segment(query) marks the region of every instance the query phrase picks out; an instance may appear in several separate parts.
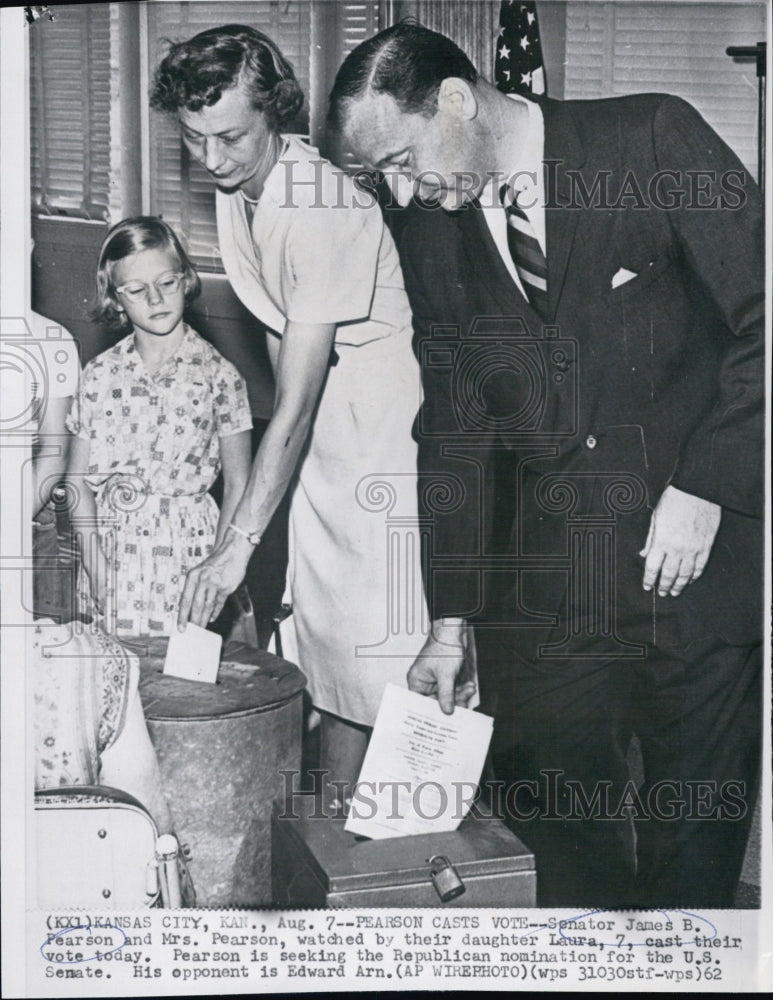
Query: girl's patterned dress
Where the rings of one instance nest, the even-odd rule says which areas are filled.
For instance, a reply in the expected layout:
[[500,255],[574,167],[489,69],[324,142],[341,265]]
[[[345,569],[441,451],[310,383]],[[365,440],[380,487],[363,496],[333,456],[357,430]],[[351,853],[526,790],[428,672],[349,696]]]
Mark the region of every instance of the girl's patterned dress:
[[[95,491],[100,537],[114,568],[117,635],[168,635],[176,626],[177,609],[187,571],[208,555],[214,542],[219,511],[209,491],[220,471],[220,438],[251,429],[252,421],[246,388],[236,368],[188,326],[177,353],[152,375],[147,371],[131,334],[91,361],[84,369],[80,390],[67,421],[69,430],[89,441],[90,453],[86,482],[75,486]],[[78,587],[80,611],[95,614],[86,577],[82,572]]]

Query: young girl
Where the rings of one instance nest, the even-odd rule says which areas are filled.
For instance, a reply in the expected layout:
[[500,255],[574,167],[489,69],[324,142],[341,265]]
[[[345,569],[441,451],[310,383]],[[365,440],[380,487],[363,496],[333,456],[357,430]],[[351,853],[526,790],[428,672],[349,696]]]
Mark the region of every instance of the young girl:
[[[175,628],[178,604],[187,570],[201,561],[220,540],[246,484],[249,472],[251,415],[246,388],[236,368],[182,321],[185,304],[200,292],[200,280],[171,228],[157,217],[128,218],[111,229],[103,243],[97,268],[97,318],[128,335],[87,364],[67,424],[73,435],[69,475],[74,496],[73,521],[81,546],[83,571],[79,593],[81,611],[106,617],[108,630],[126,636],[170,634]],[[222,511],[208,493],[222,466],[224,481]]]

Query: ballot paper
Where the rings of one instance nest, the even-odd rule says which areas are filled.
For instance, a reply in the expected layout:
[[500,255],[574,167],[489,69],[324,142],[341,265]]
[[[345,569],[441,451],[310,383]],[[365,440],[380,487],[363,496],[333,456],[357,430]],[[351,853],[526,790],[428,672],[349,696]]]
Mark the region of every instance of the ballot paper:
[[456,830],[473,801],[492,734],[493,720],[488,716],[458,706],[450,716],[443,714],[437,701],[392,684],[387,683],[358,782],[353,792],[345,830],[374,839]]
[[166,655],[163,673],[169,675],[185,679],[215,683],[219,666],[222,641],[222,636],[189,622],[183,632],[173,631],[170,637]]

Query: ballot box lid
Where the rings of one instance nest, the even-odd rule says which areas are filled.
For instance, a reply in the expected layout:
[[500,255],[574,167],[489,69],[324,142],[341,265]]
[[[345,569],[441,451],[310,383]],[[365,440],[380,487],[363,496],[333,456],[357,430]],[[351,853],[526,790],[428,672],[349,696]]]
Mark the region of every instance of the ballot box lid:
[[295,795],[291,802],[284,805],[276,803],[274,809],[275,831],[294,840],[295,848],[312,868],[324,889],[331,893],[409,884],[429,880],[429,859],[437,855],[446,856],[462,878],[534,870],[534,856],[499,819],[467,816],[456,831],[372,840],[344,831],[345,818],[324,816],[320,799],[311,794]]
[[165,636],[123,640],[124,645],[140,658],[140,675],[139,690],[146,718],[152,721],[171,721],[215,719],[272,710],[300,693],[306,685],[305,675],[293,664],[272,654],[241,643],[228,642],[222,650],[217,682],[213,684],[163,675],[163,668],[168,640]]

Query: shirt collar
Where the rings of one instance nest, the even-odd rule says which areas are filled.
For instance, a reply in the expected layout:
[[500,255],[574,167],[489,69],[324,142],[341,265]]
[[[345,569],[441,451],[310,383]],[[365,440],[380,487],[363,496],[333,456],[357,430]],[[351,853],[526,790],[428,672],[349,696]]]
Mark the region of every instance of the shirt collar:
[[506,94],[507,98],[521,103],[527,111],[524,129],[519,136],[515,162],[511,163],[509,176],[492,178],[487,186],[486,203],[496,206],[500,206],[499,191],[502,183],[512,184],[516,193],[526,192],[525,205],[533,207],[543,202],[544,182],[543,168],[544,150],[544,119],[541,106],[535,101],[518,94]]
[[284,149],[264,182],[263,189],[258,203],[264,199],[269,200],[278,205],[286,205],[288,197],[288,191],[292,192],[292,172],[295,163],[321,159],[317,149],[306,144],[292,134],[281,134],[280,137],[284,145]]
[[[167,359],[154,374],[154,378],[167,372],[171,366],[190,361],[201,353],[200,337],[185,323],[183,336],[176,352]],[[134,359],[142,365],[141,371],[145,370],[135,342],[135,334],[132,332],[118,345],[124,357]]]

